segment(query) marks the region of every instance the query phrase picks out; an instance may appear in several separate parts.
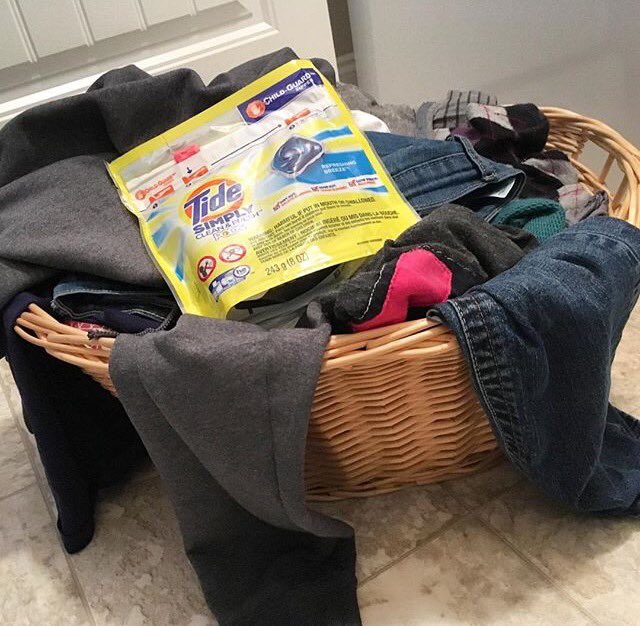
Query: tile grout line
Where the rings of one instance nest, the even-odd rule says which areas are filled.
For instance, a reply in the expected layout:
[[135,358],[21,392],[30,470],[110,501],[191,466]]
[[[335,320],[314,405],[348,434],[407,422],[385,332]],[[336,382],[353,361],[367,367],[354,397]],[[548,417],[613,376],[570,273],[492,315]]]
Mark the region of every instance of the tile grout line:
[[97,626],[97,624],[86,595],[84,588],[81,583],[74,565],[69,554],[65,550],[60,538],[58,536],[58,543],[62,551],[70,572],[71,577],[78,593],[78,595],[84,607],[91,626]]
[[38,465],[35,461],[35,455],[38,449],[33,447],[29,439],[30,435],[23,425],[23,421],[14,408],[9,400],[9,396],[10,392],[7,388],[3,380],[2,376],[0,376],[0,390],[4,395],[12,415],[15,427],[18,431],[20,439],[32,469],[34,476],[34,483],[38,485],[48,511],[55,524],[57,520],[56,513],[51,507],[46,493],[49,489],[48,485],[41,482],[47,478],[41,476]]
[[37,479],[34,474],[33,481],[26,485],[25,485],[10,493],[0,496],[0,503],[7,499],[19,494],[27,490],[32,487],[37,485]]
[[488,522],[478,515],[474,515],[475,519],[487,530],[499,539],[504,544],[521,560],[528,566],[533,569],[545,580],[567,601],[572,605],[581,613],[590,620],[591,623],[597,626],[603,626],[601,622],[586,608],[575,598],[573,594],[544,570],[542,566],[538,565],[527,553],[520,548],[510,539]]
[[[18,416],[12,404],[9,399],[9,392],[1,374],[0,374],[0,393],[2,393],[8,406],[13,418],[14,424],[18,431],[20,439],[34,474],[34,482],[24,488],[37,486],[45,507],[52,522],[54,533],[56,537],[56,541],[62,553],[66,563],[76,592],[84,608],[91,626],[97,626],[94,616],[92,612],[86,596],[85,591],[78,577],[75,567],[63,545],[57,527],[57,515],[50,504],[45,492],[48,486],[42,484],[38,468],[34,460],[34,450],[27,440],[28,436],[21,424]],[[13,493],[12,496],[24,490],[20,489]]]
[[495,494],[481,505],[472,507],[467,504],[444,483],[442,485],[447,493],[457,501],[466,512],[461,514],[455,515],[438,529],[428,536],[417,542],[415,546],[384,566],[366,577],[357,585],[359,589],[404,560],[419,549],[434,541],[456,525],[472,519],[477,521],[503,543],[521,560],[528,566],[532,568],[558,592],[563,599],[573,606],[595,626],[602,626],[601,622],[584,607],[579,602],[570,592],[557,582],[511,541],[477,514],[478,509],[520,486],[525,478],[521,478],[516,484],[506,487]]
[[37,484],[45,501],[45,504],[51,515],[52,513],[48,500],[43,489],[37,463],[35,461],[34,449],[28,439],[29,435],[23,426],[20,418],[12,406],[8,399],[8,391],[0,375],[0,390],[4,395],[13,418],[14,426],[17,430],[24,450],[32,469],[34,476],[35,484]]
[[[358,583],[358,587],[363,586],[389,569],[402,561],[418,549],[437,539],[444,532],[448,530],[460,521],[473,517],[477,508],[490,502],[506,493],[510,490],[518,486],[524,479],[520,478],[516,484],[508,486],[494,494],[492,497],[476,507],[471,507],[457,494],[450,487],[447,480],[439,483],[443,490],[461,506],[464,512],[454,515],[437,530],[426,537],[418,541],[416,545],[379,569],[374,571]],[[424,519],[424,514],[420,514]]]
[[0,502],[6,498],[19,493],[28,488],[37,484],[45,501],[45,506],[49,511],[49,507],[40,487],[38,477],[38,471],[31,454],[31,447],[26,440],[24,430],[16,413],[16,411],[10,398],[11,393],[4,380],[4,376],[0,372],[0,393],[3,397],[10,413],[14,428],[18,431],[18,435],[24,452],[31,468],[33,475],[33,481],[27,485],[5,496],[0,497]]
[[452,497],[469,513],[475,514],[478,509],[485,506],[511,491],[519,487],[523,483],[525,479],[524,477],[520,477],[516,483],[505,487],[497,491],[490,497],[479,504],[472,506],[466,503],[463,498],[452,489],[450,485],[450,481],[445,481],[441,484],[444,490]]
[[87,599],[85,591],[80,581],[73,563],[68,552],[65,549],[57,527],[57,512],[52,505],[46,493],[49,490],[48,485],[42,483],[46,478],[41,477],[37,467],[33,459],[34,452],[24,439],[28,436],[23,429],[18,426],[20,431],[20,436],[27,451],[26,452],[33,469],[35,476],[35,483],[40,493],[52,524],[57,543],[67,564],[68,569],[76,591],[84,608],[91,626],[96,626],[96,622]]
[[415,546],[382,567],[376,570],[358,582],[358,588],[364,586],[402,561],[414,553],[419,549],[434,541],[446,532],[459,523],[470,518],[472,514],[469,511],[461,514],[455,515],[438,529],[427,536],[417,541]]
[[[6,367],[0,364],[0,391],[4,397],[5,401],[15,422],[16,420],[16,411],[11,398],[11,394],[9,389],[8,389],[4,380],[4,376],[1,370]],[[1,364],[2,359],[0,359]]]

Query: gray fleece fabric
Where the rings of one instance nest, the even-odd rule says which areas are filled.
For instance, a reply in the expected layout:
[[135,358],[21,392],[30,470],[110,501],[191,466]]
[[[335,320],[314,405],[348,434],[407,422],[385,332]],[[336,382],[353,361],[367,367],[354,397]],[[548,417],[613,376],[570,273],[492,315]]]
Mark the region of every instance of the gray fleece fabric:
[[[297,57],[291,49],[285,49],[254,59],[218,76],[207,86],[193,70],[179,69],[154,77],[134,66],[115,69],[100,77],[86,93],[34,107],[8,122],[0,131],[0,310],[18,293],[62,272],[79,272],[136,285],[165,288],[165,283],[144,248],[135,218],[123,206],[105,168],[105,163],[222,100],[262,75]],[[313,59],[316,65],[330,81],[335,79],[333,69],[325,60]]]
[[118,336],[110,361],[110,372],[120,398],[170,492],[178,516],[187,554],[199,577],[206,598],[221,626],[357,626],[360,622],[356,596],[355,549],[351,527],[306,508],[304,485],[304,453],[310,409],[330,328],[322,319],[319,306],[312,304],[309,316],[313,328],[265,330],[250,324],[183,315],[171,331]]
[[[304,449],[310,408],[329,327],[318,323],[315,329],[264,331],[251,325],[184,316],[173,331],[119,336],[111,360],[111,373],[121,400],[166,483],[179,518],[186,550],[199,576],[206,597],[221,626],[356,626],[360,624],[356,595],[354,539],[349,526],[307,510],[304,500]],[[19,115],[0,130],[0,309],[18,293],[62,272],[80,272],[137,285],[164,287],[164,282],[143,247],[135,219],[122,205],[104,163],[206,109],[262,75],[297,57],[289,48],[253,60],[221,75],[206,86],[194,71],[183,69],[152,77],[134,66],[113,70],[97,80],[87,93],[39,106]],[[333,68],[323,60],[313,62],[333,82]]]
[[384,122],[392,133],[410,136],[417,136],[416,114],[414,109],[408,105],[390,104],[381,105],[371,96],[355,85],[344,83],[337,83],[336,89],[348,108],[361,110],[376,116]]

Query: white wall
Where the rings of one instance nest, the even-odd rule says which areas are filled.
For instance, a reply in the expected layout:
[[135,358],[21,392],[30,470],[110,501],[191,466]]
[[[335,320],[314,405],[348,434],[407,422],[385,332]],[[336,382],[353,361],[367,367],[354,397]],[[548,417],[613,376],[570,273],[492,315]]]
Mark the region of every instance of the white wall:
[[640,146],[640,0],[349,0],[349,5],[359,85],[383,102],[418,104],[429,99],[440,99],[448,89],[481,89],[495,93],[502,103],[532,101],[538,104],[564,107],[604,120]]

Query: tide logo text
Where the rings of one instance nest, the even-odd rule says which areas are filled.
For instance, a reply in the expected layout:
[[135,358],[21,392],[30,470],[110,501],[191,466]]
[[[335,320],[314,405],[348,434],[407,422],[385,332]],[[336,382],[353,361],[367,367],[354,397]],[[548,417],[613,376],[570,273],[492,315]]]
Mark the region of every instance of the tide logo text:
[[244,199],[242,185],[230,179],[216,179],[207,182],[196,189],[188,196],[183,205],[186,214],[191,220],[193,226],[210,220],[240,208]]

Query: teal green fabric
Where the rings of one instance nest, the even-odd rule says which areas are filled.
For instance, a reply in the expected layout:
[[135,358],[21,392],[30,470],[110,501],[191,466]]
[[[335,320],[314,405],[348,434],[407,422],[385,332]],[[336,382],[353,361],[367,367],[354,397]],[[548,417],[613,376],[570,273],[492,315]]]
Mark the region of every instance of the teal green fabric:
[[491,221],[495,225],[499,224],[515,226],[532,233],[541,243],[566,228],[565,210],[557,201],[545,198],[527,198],[525,199],[516,199],[504,205]]

